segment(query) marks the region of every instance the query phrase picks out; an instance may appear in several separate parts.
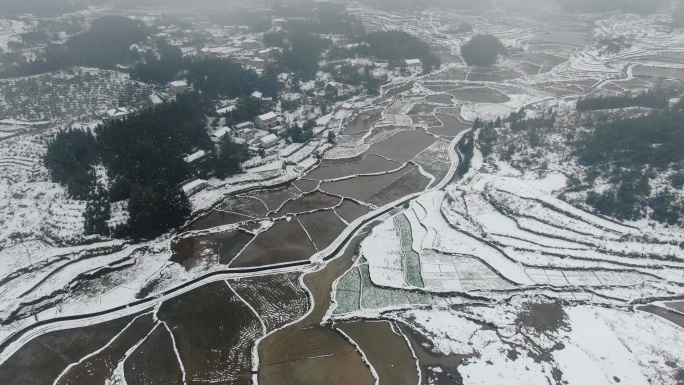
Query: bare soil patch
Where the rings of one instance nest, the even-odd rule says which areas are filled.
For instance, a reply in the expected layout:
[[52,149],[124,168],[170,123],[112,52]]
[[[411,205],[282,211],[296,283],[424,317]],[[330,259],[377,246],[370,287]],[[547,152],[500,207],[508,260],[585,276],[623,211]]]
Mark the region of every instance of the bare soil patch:
[[167,323],[172,332],[185,370],[188,383],[207,383],[219,378],[224,378],[226,384],[249,384],[251,377],[251,348],[254,340],[262,334],[261,325],[256,316],[233,292],[224,281],[219,281],[206,285],[164,302],[159,309],[158,314],[159,319]]
[[242,278],[238,280],[231,281],[231,285],[241,297],[250,303],[260,315],[267,327],[268,331],[274,330],[304,315],[309,307],[308,296],[300,286],[299,281],[300,274],[293,273],[266,276]]
[[127,385],[141,385],[160,384],[179,385],[183,384],[183,380],[181,368],[174,350],[171,336],[164,325],[159,324],[142,344],[127,358],[124,364],[124,374]]
[[382,190],[368,200],[368,202],[378,206],[384,206],[384,205],[395,201],[403,197],[425,190],[431,181],[428,178],[421,174],[418,168],[415,168],[399,178]]
[[108,378],[110,378],[118,364],[126,358],[127,351],[137,344],[149,334],[156,325],[151,313],[143,316],[136,319],[108,346],[97,354],[70,368],[60,379],[56,384],[60,385],[75,384],[104,384]]
[[370,129],[372,125],[382,117],[382,110],[380,109],[364,112],[357,115],[349,122],[345,126],[342,131],[343,133],[348,134],[354,134],[366,131]]
[[343,223],[341,219],[331,210],[327,210],[309,214],[302,215],[297,217],[301,224],[307,232],[318,250],[323,250],[327,247],[345,230],[347,225]]
[[405,163],[412,159],[426,148],[433,144],[437,139],[421,130],[401,132],[381,142],[372,145],[367,153],[377,154],[401,163]]
[[134,316],[129,316],[90,326],[80,328],[55,331],[44,334],[32,340],[23,346],[0,366],[0,383],[4,385],[52,384],[60,373],[69,365],[77,362],[87,355],[105,346],[113,337],[124,329],[132,320]]
[[365,321],[340,324],[335,326],[351,338],[360,348],[378,374],[380,385],[414,385],[418,383],[418,374],[416,370],[416,363],[404,339],[392,331],[392,325],[386,321],[375,322]]
[[316,249],[301,226],[298,221],[294,220],[289,221],[285,220],[279,220],[269,229],[259,234],[232,263],[230,267],[252,267],[273,264],[306,260],[316,253]]
[[216,227],[238,223],[250,220],[252,218],[247,216],[235,213],[215,210],[205,215],[200,217],[189,225],[189,230],[193,231],[206,230]]
[[293,214],[317,210],[330,208],[338,205],[342,200],[338,197],[326,194],[319,191],[317,191],[311,194],[304,195],[301,197],[290,201],[284,204],[282,208],[277,213],[270,215],[273,217],[281,217],[289,214]]
[[348,199],[344,199],[341,205],[335,209],[335,210],[339,216],[349,223],[353,222],[353,221],[362,216],[367,214],[370,210],[366,207]]
[[369,199],[381,190],[412,169],[412,166],[407,166],[398,171],[386,174],[374,176],[362,176],[339,181],[323,183],[321,189],[332,194],[348,197],[361,201],[365,201]]

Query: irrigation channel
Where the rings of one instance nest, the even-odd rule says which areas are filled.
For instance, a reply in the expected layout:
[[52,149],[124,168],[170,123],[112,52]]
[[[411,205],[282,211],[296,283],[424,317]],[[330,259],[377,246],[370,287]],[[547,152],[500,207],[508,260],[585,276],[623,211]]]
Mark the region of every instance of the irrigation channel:
[[[190,224],[189,236],[176,243],[173,260],[190,269],[200,260],[207,245],[218,250],[216,262],[227,267],[156,295],[107,311],[48,320],[15,332],[0,345],[0,384],[46,383],[53,384],[102,383],[116,377],[128,384],[150,383],[181,384],[205,382],[227,383],[375,384],[380,376],[385,384],[417,383],[416,361],[399,326],[387,322],[328,325],[321,324],[330,304],[332,283],[353,265],[357,246],[382,217],[402,209],[407,203],[425,193],[443,188],[454,179],[459,161],[456,145],[470,129],[464,122],[446,121],[440,135],[428,131],[424,124],[395,125],[394,116],[383,114],[391,97],[410,88],[406,85],[389,89],[370,113],[360,112],[344,128],[340,121],[340,136],[367,143],[365,152],[346,158],[325,160],[301,179],[276,191],[228,198],[223,206]],[[238,231],[206,235],[207,228],[237,223]],[[389,342],[394,348],[391,357],[376,363],[377,349]],[[275,223],[270,229],[254,234],[250,230],[266,217]],[[395,371],[395,367],[409,368],[406,373]],[[426,161],[442,157],[442,164]],[[390,125],[382,125],[383,119],[391,119]],[[364,357],[362,350],[374,356]]]

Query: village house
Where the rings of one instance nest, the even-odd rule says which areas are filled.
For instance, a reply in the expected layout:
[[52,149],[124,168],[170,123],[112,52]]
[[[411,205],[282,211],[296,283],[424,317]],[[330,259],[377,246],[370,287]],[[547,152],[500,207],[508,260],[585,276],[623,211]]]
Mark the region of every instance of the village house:
[[279,140],[278,136],[274,134],[270,134],[268,135],[257,139],[255,144],[262,148],[266,149],[269,148],[276,146],[278,144]]
[[118,107],[106,111],[106,120],[111,122],[112,121],[116,121],[123,120],[130,112],[124,107]]
[[206,188],[208,185],[207,181],[196,177],[190,179],[181,183],[180,188],[185,194],[188,198],[193,195]]
[[184,161],[189,164],[193,163],[203,158],[206,154],[206,152],[202,150],[200,150],[192,154],[188,155],[184,158]]
[[260,58],[257,57],[252,59],[247,64],[257,70],[261,70],[265,69],[265,67],[266,61]]
[[407,67],[410,71],[420,70],[422,66],[422,63],[420,59],[407,59],[409,60],[405,60]]
[[175,96],[184,92],[188,90],[189,87],[186,81],[174,81],[169,83],[169,91],[172,96]]
[[255,126],[260,129],[264,130],[275,127],[278,123],[277,120],[277,116],[274,112],[270,112],[259,116],[255,119]]
[[256,134],[255,130],[250,128],[243,128],[238,130],[237,130],[235,134],[235,137],[242,140],[247,141],[254,139],[254,138]]
[[280,18],[275,18],[272,20],[272,24],[274,28],[281,28],[284,26],[285,20],[286,19]]
[[211,140],[215,143],[217,143],[221,141],[225,138],[230,136],[231,131],[229,127],[224,127],[217,129],[211,136]]

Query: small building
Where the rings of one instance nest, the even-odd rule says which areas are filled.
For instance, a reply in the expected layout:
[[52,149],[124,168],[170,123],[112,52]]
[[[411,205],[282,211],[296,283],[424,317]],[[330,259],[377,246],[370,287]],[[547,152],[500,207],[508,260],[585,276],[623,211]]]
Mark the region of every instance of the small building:
[[274,48],[266,48],[256,52],[256,56],[264,60],[272,59],[279,51],[278,49]]
[[124,107],[118,107],[106,111],[106,120],[111,121],[116,121],[123,120],[130,112]]
[[213,142],[217,143],[221,141],[225,138],[230,136],[231,130],[227,127],[223,127],[218,129],[212,133],[211,138]]
[[407,59],[409,60],[405,60],[405,62],[407,66],[410,70],[416,70],[421,68],[422,67],[422,63],[420,59]]
[[192,154],[188,155],[184,158],[184,161],[189,164],[193,163],[203,158],[206,154],[206,152],[202,150],[200,150]]
[[235,137],[243,140],[248,141],[254,138],[256,134],[255,130],[251,128],[244,128],[236,131],[235,136]]
[[256,144],[262,148],[267,149],[265,148],[270,148],[275,146],[278,144],[279,140],[278,136],[274,134],[270,134],[268,135],[257,139]]
[[207,181],[196,177],[193,178],[186,181],[181,184],[180,189],[184,192],[187,197],[189,197],[193,195],[206,188],[208,185]]
[[237,108],[236,107],[235,105],[230,105],[216,110],[216,114],[220,116],[233,111]]
[[287,73],[282,73],[277,76],[278,81],[282,83],[287,83],[287,82],[289,79],[290,75]]
[[259,116],[255,119],[255,126],[260,129],[264,130],[275,127],[278,123],[277,120],[277,116],[274,112],[270,112]]
[[261,47],[261,43],[254,39],[246,39],[241,42],[241,47],[247,49],[256,49]]
[[285,20],[286,19],[280,18],[274,18],[272,21],[272,23],[273,27],[277,28],[281,28],[284,26]]
[[169,89],[171,96],[175,96],[184,92],[188,90],[188,86],[187,82],[183,81],[174,81],[169,83]]
[[247,121],[249,122],[244,122],[236,125],[235,128],[237,131],[248,128],[253,128],[255,123]]
[[257,70],[261,70],[265,69],[266,63],[266,61],[260,58],[257,57],[250,60],[249,60],[248,64],[252,67]]
[[258,99],[262,99],[263,95],[261,92],[257,91],[256,91],[251,94],[251,97]]
[[197,55],[197,48],[195,47],[180,47],[183,57],[189,57]]

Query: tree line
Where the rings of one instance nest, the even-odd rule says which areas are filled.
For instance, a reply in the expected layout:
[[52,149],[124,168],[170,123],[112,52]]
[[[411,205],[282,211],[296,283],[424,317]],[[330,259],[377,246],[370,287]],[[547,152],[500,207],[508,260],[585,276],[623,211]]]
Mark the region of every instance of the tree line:
[[577,111],[590,111],[614,109],[633,107],[660,108],[667,108],[670,97],[674,94],[670,90],[658,89],[653,89],[633,95],[606,96],[590,97],[582,98],[578,100],[576,107]]
[[[109,235],[112,230],[115,237],[131,237],[135,239],[149,239],[183,223],[190,214],[190,207],[187,198],[178,187],[179,183],[198,173],[213,173],[221,178],[241,171],[241,165],[249,156],[245,146],[232,143],[224,143],[214,149],[206,131],[206,119],[201,97],[196,93],[184,93],[174,101],[151,107],[129,116],[123,120],[106,122],[98,126],[94,132],[70,129],[61,131],[48,144],[44,160],[54,182],[62,184],[71,198],[88,201],[85,217],[85,233]],[[109,203],[128,200],[129,221],[115,229],[109,229],[105,222],[109,219]],[[183,160],[184,156],[199,150],[206,150],[209,154],[200,166],[191,166]],[[96,172],[96,167],[102,167],[106,172],[106,184]]]

